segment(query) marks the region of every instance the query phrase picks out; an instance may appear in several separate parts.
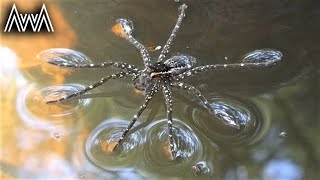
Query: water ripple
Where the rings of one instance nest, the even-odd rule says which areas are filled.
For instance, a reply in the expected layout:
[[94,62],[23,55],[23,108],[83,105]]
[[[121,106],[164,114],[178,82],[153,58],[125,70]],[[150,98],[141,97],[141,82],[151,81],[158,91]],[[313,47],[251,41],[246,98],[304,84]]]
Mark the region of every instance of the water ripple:
[[212,116],[204,110],[200,110],[197,108],[194,109],[192,115],[194,124],[199,131],[209,138],[217,142],[224,144],[234,145],[239,144],[250,144],[254,142],[261,127],[263,120],[261,113],[254,103],[250,101],[238,100],[234,98],[223,97],[215,96],[215,95],[210,98],[209,102],[212,102],[211,105],[217,117]]
[[87,56],[82,53],[71,49],[61,48],[50,48],[52,49],[47,49],[40,52],[36,57],[41,60],[45,62],[47,62],[55,64],[70,65],[89,64],[90,64],[91,61],[90,60]]
[[122,146],[121,151],[117,152],[113,152],[113,148],[121,136],[124,129],[128,126],[128,121],[115,119],[110,119],[112,120],[107,120],[98,125],[91,133],[87,139],[85,147],[87,156],[92,163],[97,166],[103,169],[108,170],[122,169],[131,165],[136,162],[136,154],[141,138],[140,132],[138,131],[129,135],[127,139],[123,142]]
[[62,125],[58,123],[69,119],[73,119],[72,117],[75,115],[80,116],[85,108],[87,108],[91,103],[91,99],[74,100],[61,103],[53,104],[46,104],[46,101],[51,98],[58,98],[62,96],[82,90],[84,87],[79,85],[73,84],[69,84],[61,86],[55,86],[47,87],[40,89],[33,85],[30,86],[25,90],[20,91],[17,97],[16,104],[17,111],[21,118],[25,123],[27,125],[34,128],[46,130],[55,130],[57,125]]
[[[167,120],[163,120],[155,122],[151,124],[147,127],[146,134],[146,140],[144,152],[144,159],[140,165],[144,166],[148,172],[158,173],[165,174],[169,176],[180,176],[185,175],[185,170],[186,168],[191,170],[192,165],[199,159],[203,156],[203,147],[201,142],[198,138],[194,133],[190,127],[189,127],[181,121],[175,119],[173,125],[173,131],[174,143],[176,148],[177,154],[177,159],[172,161],[171,152],[169,146],[168,140],[167,125]],[[167,167],[170,166],[170,168]]]

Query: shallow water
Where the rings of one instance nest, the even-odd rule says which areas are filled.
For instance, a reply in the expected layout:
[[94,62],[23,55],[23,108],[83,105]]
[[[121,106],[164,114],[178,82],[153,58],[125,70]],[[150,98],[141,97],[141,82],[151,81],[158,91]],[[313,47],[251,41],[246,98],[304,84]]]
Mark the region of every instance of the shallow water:
[[[113,178],[122,179],[165,178],[170,177],[187,178],[248,179],[318,179],[320,164],[319,130],[320,125],[319,102],[319,50],[320,10],[319,3],[315,1],[220,1],[135,1],[122,0],[106,1],[96,0],[92,1],[60,0],[53,2],[46,2],[55,30],[54,34],[45,33],[33,34],[1,33],[0,62],[1,94],[0,98],[1,122],[1,178],[9,178],[52,179],[56,178],[99,179]],[[134,26],[134,36],[151,51],[151,57],[157,57],[161,52],[153,49],[165,43],[177,19],[178,7],[185,2],[188,6],[185,19],[171,50],[171,54],[180,53],[196,57],[198,65],[240,63],[246,54],[257,49],[270,48],[281,51],[283,55],[282,62],[271,68],[254,70],[250,69],[233,71],[229,70],[210,72],[190,78],[187,82],[194,85],[202,91],[219,117],[228,123],[222,123],[210,115],[195,98],[179,90],[173,91],[174,103],[174,130],[178,158],[174,162],[171,158],[167,140],[166,119],[164,99],[157,95],[136,124],[144,127],[132,133],[126,140],[120,153],[112,153],[113,141],[117,139],[143,101],[143,95],[133,89],[130,78],[109,82],[80,98],[58,104],[46,104],[45,102],[80,90],[103,77],[117,71],[115,69],[79,70],[62,69],[45,63],[36,58],[37,54],[46,49],[53,48],[65,48],[74,49],[88,56],[93,63],[115,60],[134,64],[141,67],[143,62],[135,48],[112,31],[117,19],[124,18],[131,20]],[[22,1],[17,1],[18,6],[32,9],[32,5],[27,5]],[[5,9],[12,1],[2,1],[1,8]],[[144,121],[151,122],[143,125]]]

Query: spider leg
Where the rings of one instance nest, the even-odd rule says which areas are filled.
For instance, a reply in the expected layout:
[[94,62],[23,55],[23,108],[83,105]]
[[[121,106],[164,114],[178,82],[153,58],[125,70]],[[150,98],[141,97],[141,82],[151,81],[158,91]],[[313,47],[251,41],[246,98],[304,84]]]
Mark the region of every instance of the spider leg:
[[181,80],[199,73],[209,71],[222,70],[226,70],[245,69],[253,69],[264,68],[269,67],[275,65],[278,61],[277,59],[276,61],[272,61],[256,63],[242,63],[224,64],[220,64],[208,65],[196,67],[192,69],[186,71],[181,74],[177,75],[179,76],[174,77],[174,80],[177,81]]
[[147,92],[144,103],[141,105],[138,111],[133,117],[132,121],[130,122],[128,126],[123,133],[118,141],[117,145],[112,149],[114,150],[118,149],[119,146],[123,141],[126,136],[137,120],[146,108],[149,103],[154,96],[158,91],[158,85],[156,84]]
[[176,156],[176,152],[174,147],[173,136],[172,123],[173,125],[172,118],[173,107],[172,102],[172,94],[171,90],[170,85],[169,83],[165,81],[162,87],[162,88],[166,103],[167,115],[168,124],[169,142],[171,153],[174,160]]
[[202,102],[204,106],[209,112],[211,114],[216,118],[221,120],[227,125],[232,126],[238,129],[240,128],[239,124],[237,124],[232,121],[224,119],[222,119],[217,116],[217,112],[212,108],[208,101],[202,94],[198,89],[188,84],[181,82],[176,82],[172,84],[173,87],[177,87],[184,90],[188,91],[189,93],[194,95]]
[[[173,87],[177,87],[184,90],[188,91],[189,93],[194,95],[202,102],[204,106],[208,111],[208,112],[216,118],[221,120],[222,119],[218,117],[215,111],[211,106],[208,101],[202,94],[199,90],[192,86],[188,84],[181,82],[177,82],[172,84]],[[232,126],[239,129],[240,127],[239,125],[231,121],[222,120],[224,121],[222,122],[228,125]]]
[[180,27],[183,19],[185,16],[185,11],[188,5],[184,4],[179,7],[180,13],[177,21],[175,26],[172,31],[169,37],[169,38],[163,48],[159,56],[158,61],[159,62],[163,61],[168,53],[169,53],[170,49],[171,46],[173,41],[176,36],[176,34]]
[[[151,111],[146,120],[146,121],[143,122],[137,126],[132,128],[128,133],[126,136],[127,137],[131,134],[145,127],[150,124],[151,121],[154,120],[155,116],[156,116],[160,109],[159,107],[155,108],[151,108]],[[125,138],[122,140],[124,141],[127,139]]]
[[192,86],[188,84],[181,82],[177,82],[172,84],[173,87],[176,87],[180,89],[185,90],[191,94],[195,95],[203,104],[206,109],[211,113],[213,113],[213,111],[208,101],[207,100],[202,94],[199,90]]
[[145,47],[139,42],[130,34],[128,34],[127,37],[128,37],[128,41],[133,45],[140,51],[140,55],[142,56],[144,63],[145,67],[148,68],[152,65],[151,63],[151,59],[149,54]]
[[111,79],[115,79],[122,78],[127,75],[131,73],[127,72],[121,72],[119,73],[113,74],[103,78],[99,81],[89,86],[85,87],[82,91],[74,93],[62,98],[57,100],[47,101],[46,103],[48,104],[60,102],[68,100],[72,98],[74,98],[83,94],[97,87],[102,85],[106,82]]
[[73,64],[61,63],[51,62],[47,62],[50,64],[65,68],[77,68],[81,69],[90,68],[104,68],[112,66],[113,67],[125,70],[129,72],[138,73],[139,71],[139,69],[133,65],[121,62],[104,62],[100,64]]

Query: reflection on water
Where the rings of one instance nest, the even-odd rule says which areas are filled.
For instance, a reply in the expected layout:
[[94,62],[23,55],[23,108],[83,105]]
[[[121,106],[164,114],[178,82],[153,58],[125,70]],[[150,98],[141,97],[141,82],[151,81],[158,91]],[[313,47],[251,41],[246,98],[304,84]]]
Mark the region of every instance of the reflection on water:
[[[130,81],[112,82],[96,90],[107,94],[94,100],[90,99],[78,99],[48,106],[45,102],[82,89],[87,84],[113,72],[109,70],[80,71],[60,68],[44,64],[35,55],[42,51],[41,60],[46,58],[44,49],[53,48],[71,48],[90,56],[90,62],[99,63],[113,59],[134,64],[141,65],[137,51],[125,41],[118,37],[121,33],[115,24],[117,19],[122,18],[130,19],[136,26],[134,30],[135,36],[144,44],[163,45],[176,19],[177,8],[182,2],[148,1],[111,1],[107,3],[92,1],[70,1],[46,2],[49,12],[51,12],[56,32],[50,36],[43,34],[26,35],[22,34],[16,35],[0,33],[0,91],[0,136],[1,154],[0,158],[1,178],[55,179],[59,178],[76,179],[127,179],[158,178],[163,179],[169,177],[233,179],[315,179],[319,177],[320,157],[318,142],[320,122],[318,117],[319,97],[319,76],[317,66],[319,41],[313,40],[317,35],[319,12],[318,3],[311,0],[286,2],[273,0],[269,1],[183,1],[189,5],[185,23],[172,48],[196,57],[199,65],[235,63],[240,59],[247,61],[265,60],[260,51],[252,52],[244,57],[240,57],[246,52],[267,47],[278,49],[282,52],[284,64],[267,70],[242,72],[212,72],[193,80],[210,101],[212,107],[219,115],[217,119],[212,117],[197,101],[184,100],[174,91],[174,122],[175,144],[178,150],[179,159],[175,161],[171,159],[166,137],[167,133],[165,115],[162,100],[155,101],[140,119],[142,123],[146,119],[150,124],[130,135],[121,152],[111,152],[114,140],[119,138],[121,133],[142,101],[142,96],[132,91]],[[25,9],[32,9],[33,4],[20,0],[16,2],[18,7],[25,5]],[[270,50],[267,59],[279,60],[280,54]],[[1,3],[1,9],[12,1],[6,0]],[[57,54],[66,49],[50,49],[57,50]],[[79,54],[79,59],[89,59]],[[238,91],[246,92],[240,97]],[[159,52],[155,51],[152,55],[156,56]]]

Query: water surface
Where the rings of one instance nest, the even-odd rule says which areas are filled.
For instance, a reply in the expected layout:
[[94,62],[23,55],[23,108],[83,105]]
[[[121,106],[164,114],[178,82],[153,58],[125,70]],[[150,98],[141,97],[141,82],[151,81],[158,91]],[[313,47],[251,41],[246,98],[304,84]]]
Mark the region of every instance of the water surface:
[[[1,68],[0,74],[1,82],[1,178],[11,178],[51,179],[55,178],[100,179],[110,178],[125,179],[129,177],[133,179],[178,177],[185,178],[248,179],[316,179],[319,175],[320,162],[319,131],[319,67],[317,62],[319,55],[319,29],[320,9],[318,1],[252,1],[248,0],[238,1],[148,1],[140,0],[134,1],[122,0],[106,1],[96,0],[92,1],[60,0],[53,2],[46,2],[55,26],[55,33],[25,34],[0,34]],[[221,123],[210,115],[195,98],[180,91],[173,91],[174,101],[174,131],[179,146],[178,160],[172,161],[167,143],[166,118],[163,98],[159,96],[152,102],[141,117],[139,124],[147,120],[151,122],[129,136],[122,152],[117,154],[111,153],[113,139],[117,139],[143,101],[142,93],[135,92],[131,84],[131,78],[117,81],[111,81],[87,94],[88,99],[77,99],[59,104],[46,105],[45,101],[77,91],[102,78],[116,71],[115,69],[83,70],[61,69],[41,62],[36,56],[41,51],[50,48],[65,48],[74,49],[88,56],[93,64],[116,60],[134,64],[142,67],[142,61],[136,49],[124,39],[111,32],[118,18],[130,19],[134,25],[134,36],[151,51],[151,57],[157,57],[160,51],[153,51],[155,47],[162,46],[166,41],[176,21],[178,13],[177,8],[185,2],[188,6],[185,20],[172,47],[171,55],[181,53],[196,57],[199,65],[214,64],[239,63],[246,54],[257,49],[270,48],[281,51],[283,55],[282,61],[276,67],[259,70],[246,70],[210,72],[192,78],[187,81],[199,88],[208,99],[211,105],[229,125]],[[27,6],[22,0],[16,4],[32,9],[31,5]],[[0,8],[5,8],[12,1],[4,1]]]

